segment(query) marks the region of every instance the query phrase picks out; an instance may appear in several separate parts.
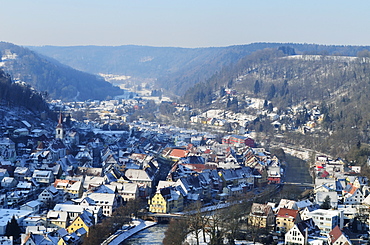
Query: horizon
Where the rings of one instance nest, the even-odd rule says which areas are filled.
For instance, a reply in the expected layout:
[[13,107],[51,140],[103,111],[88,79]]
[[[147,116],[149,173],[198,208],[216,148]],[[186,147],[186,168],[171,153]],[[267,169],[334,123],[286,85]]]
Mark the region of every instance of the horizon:
[[92,44],[82,45],[32,45],[25,45],[13,43],[2,40],[0,40],[0,42],[10,43],[19,46],[27,48],[28,47],[59,47],[61,48],[66,47],[64,48],[73,47],[113,47],[134,46],[142,47],[163,48],[173,48],[192,49],[213,48],[223,48],[235,46],[245,46],[255,44],[275,44],[290,45],[309,45],[328,46],[349,47],[370,47],[370,45],[363,45],[341,44],[327,44],[311,43],[307,43],[285,42],[256,42],[241,44],[230,45],[224,46],[219,46],[197,47],[190,47],[168,46],[160,46],[142,45],[134,44],[112,45],[96,45]]
[[18,0],[2,2],[2,9],[0,31],[2,40],[22,46],[118,46],[131,45],[157,47],[199,48],[214,47],[225,47],[239,45],[247,45],[253,43],[289,43],[348,46],[370,46],[370,33],[365,31],[370,20],[367,10],[370,6],[370,2],[363,0],[351,2],[341,0],[337,1],[324,1],[315,0],[308,2],[288,1],[273,1],[237,0],[230,2],[220,0],[188,1],[181,4],[170,0],[149,1],[107,0],[109,1],[89,0],[71,1],[73,0],[55,1],[41,0],[30,2],[26,0]]

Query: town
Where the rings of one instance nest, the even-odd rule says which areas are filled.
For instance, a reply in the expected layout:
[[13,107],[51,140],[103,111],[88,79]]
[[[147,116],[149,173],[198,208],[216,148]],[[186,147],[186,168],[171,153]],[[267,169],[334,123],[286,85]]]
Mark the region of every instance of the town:
[[[328,156],[318,155],[307,169],[314,179],[313,183],[289,183],[289,185],[304,186],[308,194],[300,200],[287,198],[258,200],[260,193],[277,193],[287,184],[289,163],[272,154],[251,136],[234,131],[221,137],[216,134],[147,121],[140,117],[135,120],[127,120],[148,102],[136,99],[118,99],[114,100],[65,103],[56,100],[50,105],[58,115],[58,122],[32,120],[26,112],[1,111],[4,118],[0,125],[0,176],[1,184],[0,207],[0,232],[2,244],[82,244],[90,235],[94,226],[113,216],[130,202],[137,200],[144,204],[139,211],[143,217],[158,221],[156,214],[167,214],[182,215],[189,211],[189,207],[199,204],[204,208],[223,208],[232,206],[235,202],[250,202],[250,214],[243,218],[246,226],[265,231],[270,240],[258,241],[267,244],[351,244],[355,241],[364,242],[368,239],[370,195],[367,178],[361,175],[361,166],[350,166],[341,159],[332,159]],[[222,126],[224,122],[213,116],[216,112],[209,111],[206,116],[191,116],[191,123],[209,124],[213,126]],[[311,120],[320,120],[320,113],[314,106]],[[247,119],[238,116],[241,124],[245,125]],[[189,244],[199,244],[199,240],[195,241],[190,239]],[[185,110],[186,106],[179,106],[178,111]],[[20,120],[15,115],[25,115]],[[269,116],[277,118],[276,113]],[[257,231],[252,239],[256,240]]]

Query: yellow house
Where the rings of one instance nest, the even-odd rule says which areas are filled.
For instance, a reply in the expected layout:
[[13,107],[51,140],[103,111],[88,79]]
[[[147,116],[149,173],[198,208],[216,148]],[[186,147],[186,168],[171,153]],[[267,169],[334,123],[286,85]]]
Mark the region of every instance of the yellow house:
[[295,224],[301,222],[301,220],[300,215],[298,210],[284,208],[280,208],[276,216],[276,230],[286,232],[290,230]]
[[72,235],[68,233],[67,232],[64,228],[63,231],[59,230],[58,232],[60,237],[57,243],[57,245],[74,245],[83,244],[83,241],[86,236],[87,233],[85,229],[84,228],[80,228],[73,234]]
[[249,215],[248,223],[253,226],[261,228],[266,228],[274,226],[275,222],[275,215],[272,209],[272,207],[266,204],[253,203],[252,206],[251,211]]
[[165,199],[161,194],[160,192],[157,192],[149,202],[149,212],[160,213],[167,213],[167,203]]
[[68,217],[68,213],[63,211],[59,211],[49,210],[46,217],[47,217],[47,223],[50,227],[54,227],[65,228],[67,227],[69,221]]
[[83,228],[86,230],[88,237],[89,229],[90,227],[94,225],[93,219],[87,211],[84,211],[84,212],[76,217],[67,228],[67,232],[71,234],[72,233],[76,232],[78,229]]
[[158,190],[154,196],[149,201],[149,210],[150,212],[159,213],[166,213],[179,212],[183,210],[183,205],[184,201],[183,197],[180,192],[175,189],[175,187],[170,186],[172,187],[161,188],[163,189]]

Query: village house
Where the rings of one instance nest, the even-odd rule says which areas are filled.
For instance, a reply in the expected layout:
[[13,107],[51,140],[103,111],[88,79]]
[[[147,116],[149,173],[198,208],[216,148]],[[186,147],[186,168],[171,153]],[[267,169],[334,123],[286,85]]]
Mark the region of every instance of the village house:
[[120,202],[117,195],[116,194],[100,193],[91,193],[84,197],[83,197],[79,199],[74,199],[73,201],[78,204],[82,206],[88,206],[93,205],[102,207],[103,215],[107,216],[111,216],[114,210],[119,206]]
[[331,245],[350,245],[352,244],[348,237],[346,237],[344,233],[343,233],[339,227],[340,226],[335,226],[329,233],[328,235],[329,239]]
[[37,199],[45,205],[49,205],[53,203],[55,204],[56,203],[60,202],[62,199],[62,197],[59,191],[53,186],[49,186],[40,193]]
[[301,221],[300,215],[298,210],[284,208],[280,208],[276,215],[276,229],[280,231],[285,232],[289,231],[293,226]]
[[307,218],[312,218],[315,223],[319,228],[321,231],[321,233],[326,234],[333,230],[335,226],[339,226],[339,228],[343,228],[344,221],[343,218],[343,211],[337,210],[333,210],[317,209],[307,214]]
[[141,170],[143,169],[128,169],[125,173],[125,177],[130,181],[137,184],[139,188],[140,197],[146,197],[150,196],[153,188],[154,181],[154,177],[156,177],[151,173],[153,172],[147,171],[150,169]]
[[67,198],[68,199],[80,198],[82,196],[83,192],[83,186],[81,181],[68,180],[64,180],[58,179],[54,182],[53,186],[58,190],[63,193],[65,193],[68,195]]
[[72,233],[75,232],[80,229],[83,228],[86,230],[88,237],[89,230],[95,223],[94,224],[94,219],[89,212],[85,211],[82,212],[84,213],[79,214],[71,223],[67,228],[68,233]]
[[42,203],[36,200],[32,200],[34,201],[30,201],[24,204],[20,207],[20,210],[24,210],[33,212],[35,214],[39,213],[40,209],[42,205]]
[[17,186],[18,182],[15,178],[11,177],[5,177],[1,180],[0,184],[1,182],[1,187],[4,189],[9,189],[7,190],[13,189]]
[[94,218],[94,222],[95,224],[99,222],[100,222],[103,217],[103,213],[102,208],[101,206],[85,206],[69,204],[56,204],[54,208],[52,209],[55,211],[63,211],[67,213],[68,217],[68,219],[72,221],[73,220],[80,214],[84,211],[86,211],[92,214]]
[[14,173],[14,178],[18,180],[19,181],[23,181],[27,179],[32,176],[32,173],[28,167],[21,167],[19,166],[15,168]]
[[261,228],[273,228],[275,224],[275,215],[270,205],[266,204],[253,203],[252,205],[250,215],[249,213],[248,223],[253,226]]
[[7,138],[0,138],[0,155],[4,160],[14,162],[16,158],[16,153],[15,144],[11,139]]
[[68,212],[60,211],[49,210],[46,216],[47,226],[49,227],[66,228],[69,223],[68,214],[66,213]]
[[222,138],[222,143],[224,144],[239,145],[243,145],[251,147],[255,147],[255,143],[253,139],[244,136],[234,135],[229,135]]
[[285,245],[304,245],[309,244],[309,239],[314,239],[320,236],[320,230],[315,224],[312,219],[308,219],[300,222],[294,225],[285,235]]
[[163,188],[162,188],[158,190],[155,194],[149,201],[149,210],[150,212],[161,213],[169,213],[180,212],[183,210],[184,204],[184,199],[180,191],[178,191],[175,187],[171,186]]
[[121,196],[122,200],[126,202],[128,201],[137,199],[139,196],[139,189],[137,184],[135,183],[130,183],[124,182],[122,183],[114,182],[109,183],[114,186],[116,186],[118,194]]
[[32,178],[38,183],[43,186],[47,186],[54,182],[54,176],[52,172],[53,171],[45,170],[35,170],[33,173]]

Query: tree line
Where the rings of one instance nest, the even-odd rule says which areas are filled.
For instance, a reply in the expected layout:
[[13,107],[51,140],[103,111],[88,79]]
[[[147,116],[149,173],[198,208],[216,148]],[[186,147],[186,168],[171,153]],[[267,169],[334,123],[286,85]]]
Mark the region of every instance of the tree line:
[[9,75],[2,70],[0,70],[0,100],[7,105],[18,106],[22,106],[31,110],[32,111],[49,111],[48,105],[44,99],[45,94],[38,92],[31,88],[32,87],[23,83],[14,83]]

